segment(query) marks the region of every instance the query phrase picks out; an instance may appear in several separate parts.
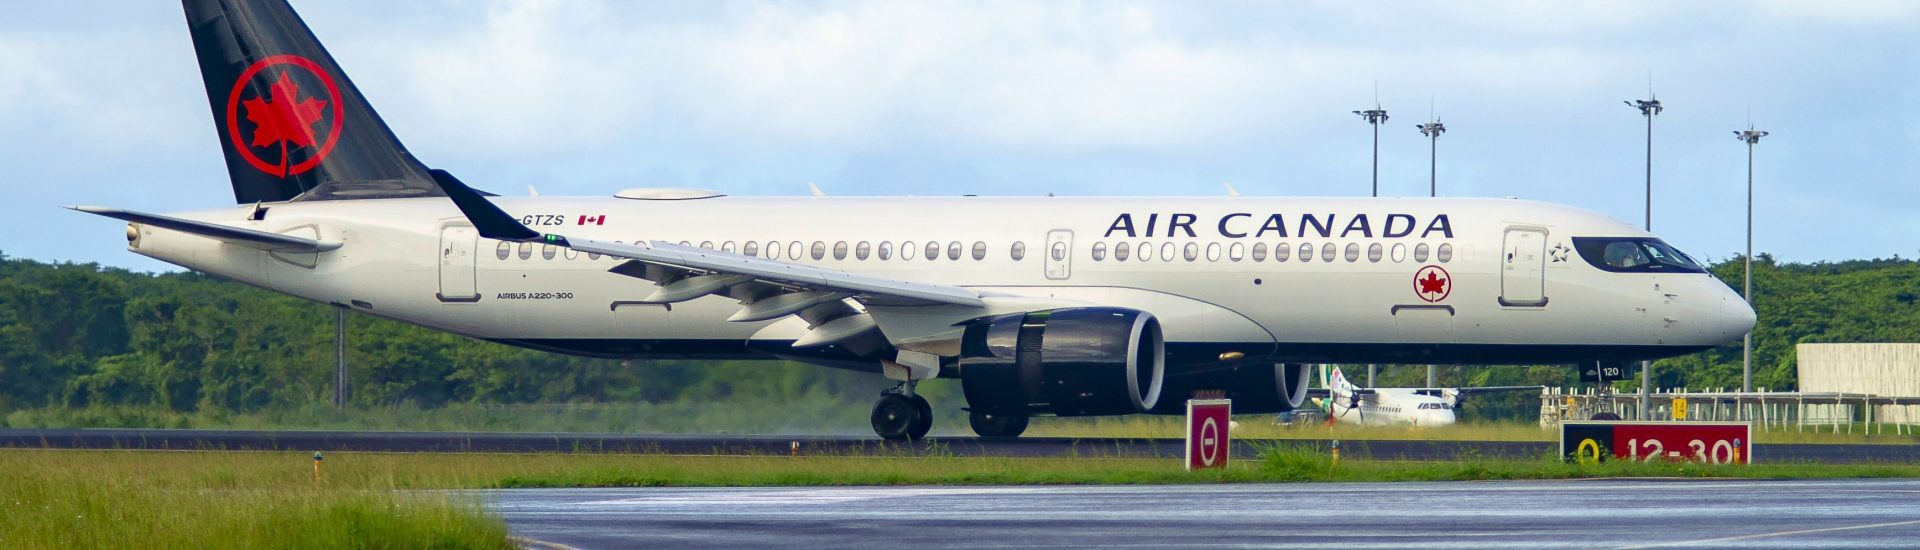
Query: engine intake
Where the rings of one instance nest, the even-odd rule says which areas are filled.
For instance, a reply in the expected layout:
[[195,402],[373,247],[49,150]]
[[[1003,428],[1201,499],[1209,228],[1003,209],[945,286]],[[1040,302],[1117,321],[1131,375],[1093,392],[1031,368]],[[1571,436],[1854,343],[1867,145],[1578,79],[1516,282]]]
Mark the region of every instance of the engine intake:
[[972,411],[993,414],[1080,416],[1131,414],[1152,410],[1158,402],[1164,378],[1165,347],[1161,328],[1155,316],[1141,311],[1121,308],[1068,308],[983,318],[971,322],[964,330],[959,368],[964,393]]

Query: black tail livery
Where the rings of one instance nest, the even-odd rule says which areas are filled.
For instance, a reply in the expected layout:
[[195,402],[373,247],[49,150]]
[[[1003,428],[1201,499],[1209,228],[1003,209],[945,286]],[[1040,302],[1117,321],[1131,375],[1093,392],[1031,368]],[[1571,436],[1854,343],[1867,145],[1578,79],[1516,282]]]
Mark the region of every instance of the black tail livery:
[[237,203],[431,196],[443,195],[426,167],[406,150],[285,0],[183,0],[185,11]]

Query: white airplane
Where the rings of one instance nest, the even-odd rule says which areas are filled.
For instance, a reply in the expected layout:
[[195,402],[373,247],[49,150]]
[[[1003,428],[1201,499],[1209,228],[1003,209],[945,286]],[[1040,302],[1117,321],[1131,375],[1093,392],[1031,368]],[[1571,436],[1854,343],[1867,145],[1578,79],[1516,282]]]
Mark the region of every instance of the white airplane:
[[1521,391],[1540,391],[1543,386],[1507,386],[1456,388],[1361,388],[1351,382],[1337,366],[1329,374],[1323,370],[1323,388],[1310,391],[1327,416],[1327,421],[1367,426],[1441,427],[1456,424],[1458,407],[1469,395]]
[[1017,436],[1033,415],[1177,414],[1195,392],[1225,393],[1241,412],[1280,412],[1304,405],[1311,363],[1566,363],[1652,359],[1696,352],[1740,338],[1755,322],[1747,303],[1690,258],[1632,225],[1576,208],[1511,199],[1171,197],[735,197],[699,189],[630,189],[605,197],[499,197],[479,192],[410,155],[285,0],[187,0],[183,3],[238,205],[162,215],[96,206],[74,209],[124,220],[130,252],[310,300],[481,339],[564,353],[613,358],[783,359],[881,374],[900,383],[880,397],[871,417],[875,432],[888,439],[919,438],[931,429],[930,405],[913,390],[920,381],[949,378],[962,386],[974,431],[984,436]]

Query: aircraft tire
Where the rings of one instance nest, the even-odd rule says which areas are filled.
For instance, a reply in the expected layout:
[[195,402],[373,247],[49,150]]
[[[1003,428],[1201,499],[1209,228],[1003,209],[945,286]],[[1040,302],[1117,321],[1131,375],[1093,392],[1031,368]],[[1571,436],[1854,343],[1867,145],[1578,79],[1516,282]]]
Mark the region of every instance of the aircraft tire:
[[904,441],[923,437],[931,424],[930,415],[922,413],[922,405],[916,404],[913,398],[898,394],[890,393],[884,395],[874,407],[870,417],[871,424],[877,435],[884,439],[894,441]]
[[923,396],[916,394],[910,397],[919,412],[918,420],[911,429],[909,434],[910,438],[916,440],[924,438],[930,431],[933,421],[933,413],[930,403]]
[[975,433],[984,438],[1014,438],[1020,436],[1029,425],[1029,417],[1025,415],[999,415],[974,412],[969,415],[969,424]]

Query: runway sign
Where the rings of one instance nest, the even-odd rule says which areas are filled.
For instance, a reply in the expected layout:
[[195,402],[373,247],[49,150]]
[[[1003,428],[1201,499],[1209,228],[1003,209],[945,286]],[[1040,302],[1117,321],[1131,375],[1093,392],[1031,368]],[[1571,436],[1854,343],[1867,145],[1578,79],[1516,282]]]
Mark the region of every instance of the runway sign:
[[1589,464],[1615,459],[1645,461],[1654,460],[1691,461],[1715,464],[1750,463],[1752,446],[1750,424],[1742,422],[1702,422],[1570,421],[1562,423],[1560,446],[1562,456],[1568,461]]
[[1187,401],[1186,466],[1188,470],[1226,467],[1230,448],[1230,427],[1231,401],[1226,399],[1212,400],[1191,400]]

